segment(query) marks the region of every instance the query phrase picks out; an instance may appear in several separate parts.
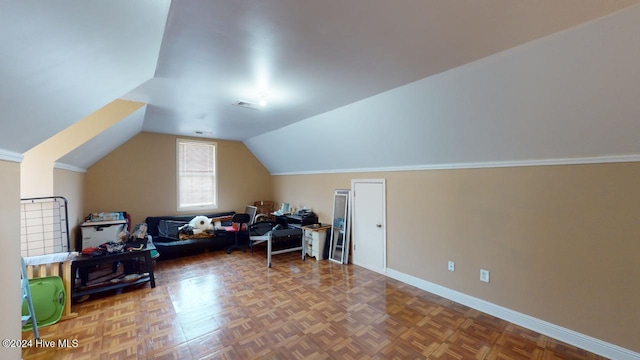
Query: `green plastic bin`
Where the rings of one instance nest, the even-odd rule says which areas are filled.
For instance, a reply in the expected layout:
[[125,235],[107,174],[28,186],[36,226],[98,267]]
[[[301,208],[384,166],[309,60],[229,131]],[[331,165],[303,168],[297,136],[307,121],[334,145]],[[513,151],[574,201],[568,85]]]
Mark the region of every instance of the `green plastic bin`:
[[[38,328],[54,324],[60,320],[63,312],[66,299],[66,293],[62,279],[58,276],[50,276],[46,277],[29,279],[29,285],[35,314]],[[25,300],[22,305],[22,315],[29,315],[28,305]],[[27,331],[32,330],[32,324],[29,322],[22,327],[22,331]]]

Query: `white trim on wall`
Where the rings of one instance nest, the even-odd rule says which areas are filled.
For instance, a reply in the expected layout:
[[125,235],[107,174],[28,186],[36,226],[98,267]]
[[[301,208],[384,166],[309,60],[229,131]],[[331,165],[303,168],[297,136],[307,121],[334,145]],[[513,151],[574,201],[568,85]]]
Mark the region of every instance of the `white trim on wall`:
[[80,173],[86,173],[87,171],[86,169],[67,164],[57,162],[55,163],[54,164],[54,168],[59,169],[77,172]]
[[629,154],[627,155],[617,155],[574,158],[542,159],[538,160],[478,162],[465,163],[414,165],[385,167],[367,168],[337,169],[332,169],[313,171],[290,172],[280,173],[273,173],[270,175],[297,175],[320,174],[348,173],[371,172],[419,171],[430,170],[464,169],[487,168],[513,167],[534,166],[572,165],[585,164],[615,163],[630,162],[640,162],[640,154]]
[[23,155],[21,154],[5,150],[0,149],[0,160],[10,161],[15,162],[21,163],[23,159]]
[[640,353],[635,352],[621,347],[574,331],[530,316],[471,296],[392,269],[387,268],[387,276],[413,286],[456,302],[542,334],[594,353],[611,359],[624,360],[640,360]]

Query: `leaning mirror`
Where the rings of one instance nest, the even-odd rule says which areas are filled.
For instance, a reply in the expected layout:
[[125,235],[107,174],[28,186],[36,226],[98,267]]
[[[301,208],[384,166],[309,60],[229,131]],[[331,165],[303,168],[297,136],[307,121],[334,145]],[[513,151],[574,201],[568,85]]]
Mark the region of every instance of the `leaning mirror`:
[[350,190],[335,190],[334,195],[332,230],[329,251],[329,259],[332,261],[344,264],[348,263],[349,237],[350,232],[349,223],[349,196]]

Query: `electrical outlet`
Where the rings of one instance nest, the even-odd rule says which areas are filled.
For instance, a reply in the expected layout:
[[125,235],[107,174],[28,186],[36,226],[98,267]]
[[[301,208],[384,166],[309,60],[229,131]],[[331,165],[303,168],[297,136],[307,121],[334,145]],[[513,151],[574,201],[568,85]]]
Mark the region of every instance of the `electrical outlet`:
[[453,272],[454,270],[455,272],[455,265],[454,261],[448,261],[448,270]]
[[480,269],[480,279],[481,281],[489,283],[490,277],[490,273],[489,271],[484,269]]

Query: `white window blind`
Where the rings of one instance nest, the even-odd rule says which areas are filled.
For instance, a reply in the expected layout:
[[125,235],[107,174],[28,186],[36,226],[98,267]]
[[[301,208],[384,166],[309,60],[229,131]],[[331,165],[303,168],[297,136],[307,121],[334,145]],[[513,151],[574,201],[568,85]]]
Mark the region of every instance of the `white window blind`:
[[178,181],[178,210],[211,209],[217,207],[216,152],[216,143],[210,142],[178,139],[177,143]]

